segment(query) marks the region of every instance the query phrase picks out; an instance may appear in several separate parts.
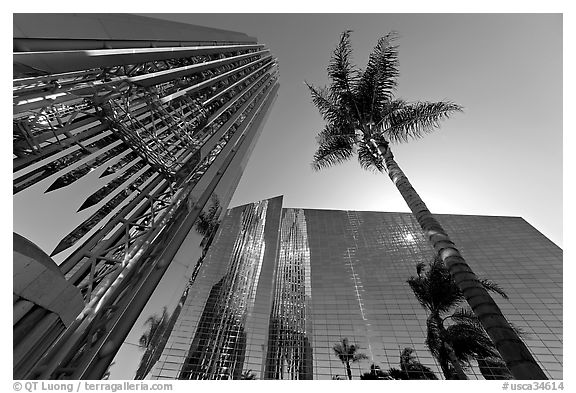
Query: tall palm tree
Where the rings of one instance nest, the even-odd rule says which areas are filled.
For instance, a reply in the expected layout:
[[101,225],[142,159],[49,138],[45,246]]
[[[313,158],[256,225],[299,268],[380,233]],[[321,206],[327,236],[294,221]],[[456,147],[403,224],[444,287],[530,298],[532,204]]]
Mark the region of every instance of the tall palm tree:
[[347,338],[343,338],[341,341],[333,346],[333,350],[335,354],[346,367],[347,376],[350,381],[352,376],[350,363],[355,363],[368,358],[365,354],[358,352],[359,347],[355,345],[350,345]]
[[363,71],[351,63],[350,31],[344,31],[329,63],[328,76],[331,82],[328,87],[318,88],[307,83],[313,102],[326,122],[324,129],[318,134],[317,141],[319,145],[313,160],[313,167],[317,170],[347,161],[356,154],[362,168],[386,172],[405,200],[432,246],[438,252],[466,299],[493,341],[516,379],[546,379],[545,375],[536,362],[529,351],[505,318],[495,302],[476,276],[441,225],[430,212],[394,159],[390,144],[404,142],[422,137],[439,126],[439,122],[462,109],[459,105],[449,102],[418,102],[410,103],[394,97],[398,74],[398,47],[393,44],[398,35],[392,32],[379,39]]
[[[469,310],[458,307],[464,299],[463,293],[457,285],[440,258],[436,256],[432,262],[426,267],[422,262],[416,266],[417,276],[413,276],[407,281],[420,304],[428,311],[426,344],[433,355],[438,361],[446,379],[467,379],[464,369],[472,359],[478,360],[482,373],[486,375],[488,370],[500,360],[500,367],[493,367],[503,376],[507,373],[499,354],[475,315]],[[485,289],[497,293],[507,299],[506,293],[495,283],[484,278],[479,281]],[[492,376],[499,374],[494,372]]]

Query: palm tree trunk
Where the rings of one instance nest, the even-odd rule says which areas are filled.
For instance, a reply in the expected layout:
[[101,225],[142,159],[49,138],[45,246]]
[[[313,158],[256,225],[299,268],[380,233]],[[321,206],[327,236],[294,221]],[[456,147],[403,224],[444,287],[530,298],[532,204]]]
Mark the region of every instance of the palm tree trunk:
[[349,362],[346,362],[346,366],[347,374],[349,380],[352,380],[352,376],[350,364]]
[[390,178],[400,192],[428,239],[447,267],[451,275],[462,292],[471,308],[478,318],[504,360],[515,379],[525,380],[523,379],[539,380],[548,379],[528,349],[508,322],[491,296],[481,284],[475,274],[466,262],[444,229],[428,209],[396,162],[390,148],[384,145],[380,146],[373,140],[373,144],[377,149],[380,156],[383,160],[384,166]]

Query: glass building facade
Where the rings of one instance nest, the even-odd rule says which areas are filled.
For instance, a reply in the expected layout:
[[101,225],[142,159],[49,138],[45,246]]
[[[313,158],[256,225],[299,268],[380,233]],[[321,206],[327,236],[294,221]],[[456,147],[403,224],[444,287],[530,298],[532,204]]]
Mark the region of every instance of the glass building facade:
[[[432,370],[438,378],[443,379],[441,370],[425,345],[427,314],[415,298],[406,280],[416,275],[416,264],[430,262],[435,256],[411,214],[283,208],[280,197],[231,209],[226,216],[196,280],[191,286],[183,311],[149,377],[155,378],[216,379],[238,379],[249,373],[260,379],[346,379],[346,368],[333,351],[333,346],[346,338],[367,358],[351,364],[353,380],[369,371],[372,363],[384,370],[398,368],[404,348],[412,348],[411,356]],[[554,379],[562,379],[562,250],[519,217],[437,215],[472,268],[480,277],[493,280],[508,293],[508,300],[493,295],[507,319],[523,332],[523,339],[547,375]],[[266,217],[263,246],[269,254],[260,262],[260,251],[247,241],[240,241],[246,236],[255,239],[261,237],[259,224],[245,225],[245,217],[265,210]],[[484,379],[475,361],[465,371],[470,379]],[[241,259],[243,254],[247,265],[237,272],[236,283],[229,282],[231,271]],[[199,351],[200,342],[218,344]],[[257,264],[261,275],[252,273]],[[216,306],[211,300],[217,297],[221,299]]]
[[[35,243],[53,258],[68,281],[81,290],[86,304],[105,294],[108,310],[141,310],[145,301],[138,305],[118,295],[129,293],[146,300],[182,244],[197,216],[216,197],[222,210],[226,210],[278,90],[278,65],[269,49],[246,34],[131,15],[113,14],[14,14],[13,95],[13,155],[14,231]],[[113,318],[122,318],[123,333],[136,317],[105,312],[106,326],[119,326]],[[29,359],[26,364],[15,361],[15,377],[33,377],[26,371],[33,365]],[[80,377],[54,369],[51,378]],[[25,342],[15,343],[15,360],[20,359],[18,346],[27,347]],[[97,349],[90,343],[77,343],[88,352]],[[100,369],[90,378],[96,378],[106,370],[90,365],[86,369]],[[136,292],[132,293],[124,289],[127,284]],[[122,280],[124,276],[141,282]]]

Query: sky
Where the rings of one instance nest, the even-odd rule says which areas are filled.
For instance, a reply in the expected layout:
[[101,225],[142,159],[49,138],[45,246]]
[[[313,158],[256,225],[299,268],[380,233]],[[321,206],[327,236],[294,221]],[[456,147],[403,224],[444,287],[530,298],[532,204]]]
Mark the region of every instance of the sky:
[[422,139],[392,147],[397,161],[429,208],[434,213],[520,216],[562,248],[562,14],[143,14],[165,19],[243,32],[266,44],[279,61],[281,87],[277,99],[231,203],[231,207],[283,194],[286,207],[408,212],[408,208],[398,192],[385,174],[362,171],[356,160],[317,173],[311,169],[310,162],[316,147],[315,136],[323,127],[323,120],[312,103],[304,81],[317,85],[327,85],[326,66],[343,30],[350,29],[355,63],[363,68],[378,38],[393,30],[398,32],[400,75],[396,97],[411,101],[430,101],[449,100],[464,106],[464,111],[443,122],[440,129]]

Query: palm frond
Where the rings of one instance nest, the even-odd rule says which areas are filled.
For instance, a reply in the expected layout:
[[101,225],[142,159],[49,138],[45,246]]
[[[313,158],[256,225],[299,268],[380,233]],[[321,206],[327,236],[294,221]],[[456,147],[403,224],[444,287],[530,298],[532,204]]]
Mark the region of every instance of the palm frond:
[[399,111],[408,105],[409,105],[405,100],[401,99],[394,99],[384,105],[380,109],[379,107],[380,112],[379,117],[378,115],[379,120],[376,124],[377,128],[381,128],[382,124],[386,121],[386,119],[394,113]]
[[362,168],[367,170],[383,172],[384,168],[384,164],[380,156],[376,155],[374,150],[372,146],[365,143],[360,143],[357,149],[358,161]]
[[341,128],[336,127],[330,124],[317,134],[316,139],[317,144],[320,145],[324,143],[328,143],[335,140],[341,140],[353,146],[358,143],[358,138],[355,133],[353,129]]
[[329,78],[331,81],[331,90],[339,94],[343,92],[350,93],[351,95],[354,86],[358,79],[358,71],[352,62],[352,49],[350,41],[350,36],[351,30],[346,30],[341,34],[339,42],[332,55],[327,70]]
[[408,282],[415,296],[422,306],[426,308],[432,313],[443,313],[448,311],[460,302],[463,298],[462,293],[452,278],[448,270],[442,261],[436,257],[432,262],[428,264],[427,269],[423,269],[422,265],[420,265],[419,276],[409,278]]
[[458,359],[482,358],[500,356],[493,343],[484,330],[481,325],[476,323],[459,322],[447,327],[445,334],[447,342],[450,342]]
[[357,362],[357,361],[369,359],[370,358],[366,355],[362,353],[355,353],[352,358],[352,362]]
[[152,327],[159,323],[160,319],[160,318],[157,314],[153,314],[146,319],[143,325],[145,326],[147,325],[151,327]]
[[218,216],[221,210],[221,205],[219,200],[216,194],[213,194],[211,198],[211,204],[207,210],[200,212],[195,223],[195,228],[198,233],[203,236],[210,236],[219,225]]
[[[323,132],[319,133],[319,145],[314,155],[312,165],[313,169],[319,170],[342,163],[350,159],[353,155],[354,146],[352,138],[344,135],[339,136],[336,131],[329,125],[327,125]],[[328,137],[328,135],[332,135],[332,137]]]
[[209,235],[212,235],[217,228],[219,224],[219,220],[218,220],[221,210],[221,205],[218,197],[214,194],[212,197],[212,203],[208,210],[207,214],[209,222]]
[[440,313],[447,312],[465,298],[456,284],[442,260],[437,255],[435,258],[429,267],[426,276],[429,282],[429,294],[433,307],[433,311]]
[[430,301],[428,285],[426,280],[422,277],[418,276],[419,277],[412,277],[409,279],[407,281],[415,296],[419,303],[425,308],[429,310],[431,309],[432,305]]
[[376,123],[379,122],[381,111],[392,99],[397,85],[397,78],[399,74],[398,67],[398,46],[391,45],[398,37],[398,33],[391,32],[379,39],[377,44],[371,54],[365,70],[362,72],[358,86],[357,95],[358,99],[361,103],[362,111],[366,118]]
[[211,199],[211,205],[208,211],[208,213],[211,218],[215,218],[218,213],[219,213],[221,206],[218,196],[216,194],[212,194]]
[[499,357],[493,357],[491,358],[483,358],[477,359],[479,368],[485,380],[495,380],[514,379],[507,367],[505,362]]
[[196,232],[203,236],[204,236],[208,235],[210,231],[210,220],[208,214],[203,211],[199,213],[195,226]]
[[461,323],[467,323],[474,324],[480,327],[482,326],[476,315],[470,310],[465,308],[462,308],[455,311],[449,316],[446,318],[450,318],[453,321]]
[[359,347],[355,345],[349,345],[349,342],[347,338],[342,338],[340,342],[336,344],[334,344],[332,348],[335,355],[339,358],[342,363],[357,362],[364,359],[369,359],[366,355],[358,351]]
[[342,338],[340,342],[336,344],[334,344],[332,348],[333,348],[334,353],[339,356],[343,354],[347,354],[349,351],[348,339],[346,338]]
[[436,359],[440,359],[444,352],[444,346],[443,348],[444,339],[442,336],[442,326],[438,324],[437,320],[435,318],[429,317],[426,322],[427,333],[425,343],[431,353]]
[[167,322],[169,315],[167,311],[167,306],[163,306],[162,315],[154,314],[148,317],[142,326],[148,326],[147,330],[143,333],[139,340],[139,343],[142,348],[148,347],[155,337],[158,331],[162,329]]
[[334,95],[330,94],[330,92],[327,88],[317,87],[314,86],[305,82],[306,85],[310,91],[313,103],[319,111],[324,120],[329,124],[339,127],[345,127],[353,129],[353,122],[347,108],[339,104]]
[[483,287],[487,290],[497,293],[505,299],[508,300],[509,298],[505,291],[497,284],[487,279],[481,279],[479,280]]
[[350,41],[350,36],[351,30],[346,30],[341,35],[340,40],[331,57],[327,70],[330,81],[329,92],[332,101],[337,103],[341,109],[346,108],[354,113],[353,117],[360,121],[360,116],[354,93],[356,91],[359,78],[359,71],[352,62],[352,49]]
[[384,119],[382,126],[382,132],[389,141],[395,143],[408,142],[409,140],[421,138],[426,133],[432,132],[435,128],[439,127],[439,122],[447,118],[454,112],[462,111],[462,107],[456,104],[449,102],[416,102],[407,104],[391,113]]

